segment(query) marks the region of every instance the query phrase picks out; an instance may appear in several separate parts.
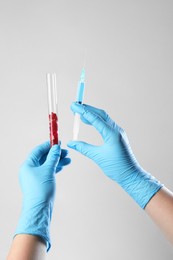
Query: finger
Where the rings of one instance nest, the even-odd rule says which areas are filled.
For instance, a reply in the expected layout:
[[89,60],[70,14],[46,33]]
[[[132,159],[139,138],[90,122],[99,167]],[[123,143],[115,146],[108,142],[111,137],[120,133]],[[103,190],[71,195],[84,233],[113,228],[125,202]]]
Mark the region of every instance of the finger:
[[59,162],[58,166],[61,166],[59,167],[67,165],[71,163],[71,159],[68,157],[61,159]]
[[80,105],[79,104],[78,113],[80,113],[90,124],[90,125],[94,126],[96,129],[101,135],[104,141],[110,140],[109,139],[111,132],[111,128],[98,114],[94,114],[94,113],[89,111],[86,106]]
[[[60,160],[68,155],[68,150],[64,149],[61,149],[61,153]],[[39,161],[39,165],[45,164],[43,163],[46,161],[48,153],[46,153],[45,155],[44,153],[44,157],[43,155]]]
[[57,174],[58,173],[63,169],[63,167],[57,166],[55,173]]
[[87,143],[86,142],[76,141],[72,141],[68,142],[67,146],[79,152],[83,155],[87,156],[88,158],[93,159],[95,146]]
[[55,144],[55,145],[52,146],[47,156],[47,158],[44,164],[46,164],[46,165],[51,167],[54,168],[56,167],[60,159],[61,154],[61,150],[60,145]]
[[[115,127],[116,125],[115,123],[103,109],[101,109],[85,104],[83,104],[84,107],[89,111],[101,117],[106,123],[112,127]],[[81,104],[79,104],[75,102],[73,102],[71,106],[71,110],[74,112],[76,112],[80,113],[79,108],[80,110]],[[90,124],[90,122],[84,118],[81,114],[81,120],[86,124]]]
[[63,167],[69,165],[71,163],[71,159],[69,158],[62,158],[64,159],[60,160],[56,168],[56,173],[57,173],[63,169]]
[[67,156],[69,152],[68,151],[67,149],[61,149],[61,158],[63,158]]
[[48,141],[44,143],[35,147],[31,152],[28,157],[26,161],[27,161],[28,164],[30,164],[30,166],[38,166],[39,164],[39,162],[43,156],[44,157],[47,154],[50,148],[50,142]]

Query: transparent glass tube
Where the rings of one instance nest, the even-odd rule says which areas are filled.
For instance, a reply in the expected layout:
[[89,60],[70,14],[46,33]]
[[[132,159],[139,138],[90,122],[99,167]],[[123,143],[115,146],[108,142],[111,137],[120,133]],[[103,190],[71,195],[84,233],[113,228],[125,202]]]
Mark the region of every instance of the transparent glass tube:
[[49,130],[50,142],[51,148],[54,144],[58,144],[59,140],[59,136],[58,121],[58,110],[57,95],[56,76],[56,74],[54,73],[48,73],[47,76],[47,87],[48,105],[49,124]]

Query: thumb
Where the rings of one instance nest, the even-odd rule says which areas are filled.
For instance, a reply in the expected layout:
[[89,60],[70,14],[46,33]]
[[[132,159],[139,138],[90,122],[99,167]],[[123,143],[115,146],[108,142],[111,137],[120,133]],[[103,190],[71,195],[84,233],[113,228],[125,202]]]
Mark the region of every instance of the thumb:
[[61,150],[60,145],[55,144],[55,145],[52,146],[47,156],[47,158],[44,164],[46,164],[46,165],[54,168],[55,167],[56,167],[59,161],[61,153]]
[[93,152],[95,148],[95,146],[87,143],[86,142],[78,141],[69,141],[67,145],[68,147],[73,149],[90,158],[91,159],[93,159]]

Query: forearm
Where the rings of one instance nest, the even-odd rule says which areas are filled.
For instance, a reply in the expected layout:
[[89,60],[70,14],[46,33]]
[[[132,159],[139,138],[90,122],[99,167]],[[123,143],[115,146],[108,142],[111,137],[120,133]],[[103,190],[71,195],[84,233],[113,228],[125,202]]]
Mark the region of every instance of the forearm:
[[21,260],[25,259],[26,260],[44,260],[46,255],[46,246],[45,244],[39,237],[25,234],[18,234],[20,235],[16,235],[12,243],[9,253],[7,257],[7,260]]
[[146,213],[147,213],[160,229],[166,236],[173,246],[173,193],[169,190],[166,188],[164,187],[158,191],[151,199],[145,208]]

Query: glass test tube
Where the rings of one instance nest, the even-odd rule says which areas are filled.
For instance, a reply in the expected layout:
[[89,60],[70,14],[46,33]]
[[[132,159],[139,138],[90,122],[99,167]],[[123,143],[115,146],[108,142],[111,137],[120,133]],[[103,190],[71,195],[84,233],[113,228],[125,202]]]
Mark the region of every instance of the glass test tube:
[[54,73],[48,73],[47,76],[47,86],[48,104],[49,122],[49,128],[50,144],[51,148],[54,144],[58,144],[59,140],[58,136],[59,132],[58,125],[58,114],[57,93],[56,78],[56,74]]

